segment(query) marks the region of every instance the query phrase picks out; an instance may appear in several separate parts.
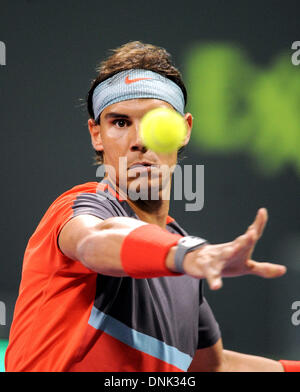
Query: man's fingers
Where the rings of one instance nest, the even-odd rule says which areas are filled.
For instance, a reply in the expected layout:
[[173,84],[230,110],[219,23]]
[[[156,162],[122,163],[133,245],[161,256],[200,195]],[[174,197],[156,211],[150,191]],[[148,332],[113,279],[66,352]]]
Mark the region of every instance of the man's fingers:
[[256,232],[258,240],[262,235],[266,224],[268,219],[268,214],[266,209],[264,208],[260,208],[258,211],[254,221],[248,228],[248,231],[254,229]]
[[234,246],[232,256],[237,255],[238,253],[247,251],[254,247],[255,244],[257,240],[257,235],[255,229],[250,229],[244,234],[236,238],[234,242]]
[[266,278],[274,278],[279,277],[285,274],[286,272],[286,267],[282,265],[264,262],[257,262],[253,260],[249,260],[247,263],[247,267],[249,268],[249,274],[251,274]]
[[223,285],[222,280],[220,276],[207,276],[206,279],[208,283],[210,289],[212,290],[216,290],[220,289]]
[[221,288],[223,284],[222,285],[221,269],[219,268],[214,268],[208,264],[203,266],[203,272],[205,279],[206,279],[210,289],[213,290],[217,290]]

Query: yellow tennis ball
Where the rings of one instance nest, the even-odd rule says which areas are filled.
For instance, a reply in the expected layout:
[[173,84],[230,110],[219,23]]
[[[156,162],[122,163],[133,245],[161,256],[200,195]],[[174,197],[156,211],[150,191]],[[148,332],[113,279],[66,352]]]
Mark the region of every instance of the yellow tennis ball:
[[184,117],[174,110],[166,108],[156,108],[146,113],[144,117],[142,118],[140,126],[140,135],[143,142],[148,149],[158,153],[170,153],[180,148],[183,144],[187,131],[186,123]]

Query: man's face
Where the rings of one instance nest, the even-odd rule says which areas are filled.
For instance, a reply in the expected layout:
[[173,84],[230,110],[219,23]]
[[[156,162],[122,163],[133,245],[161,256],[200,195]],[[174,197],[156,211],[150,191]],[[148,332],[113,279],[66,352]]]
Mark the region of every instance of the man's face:
[[[160,190],[165,186],[170,178],[170,175],[177,161],[177,151],[166,154],[159,154],[147,149],[143,144],[139,132],[141,119],[150,110],[161,107],[174,110],[171,105],[163,101],[156,99],[133,99],[113,104],[104,109],[100,117],[100,125],[95,125],[91,119],[89,122],[89,126],[94,148],[99,151],[103,151],[105,168],[109,178],[116,182],[116,185],[123,189],[126,183],[127,188],[132,190],[137,188],[137,183],[140,191],[155,187],[159,186]],[[188,135],[185,144],[188,141],[191,127],[191,115],[186,115],[188,131]]]

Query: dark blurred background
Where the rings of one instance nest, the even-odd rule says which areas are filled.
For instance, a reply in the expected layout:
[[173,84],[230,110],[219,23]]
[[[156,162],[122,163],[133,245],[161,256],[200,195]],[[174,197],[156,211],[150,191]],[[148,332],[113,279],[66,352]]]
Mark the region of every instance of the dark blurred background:
[[[0,301],[6,305],[6,325],[0,325],[0,339],[7,339],[20,280],[23,254],[28,240],[46,210],[55,198],[74,185],[89,181],[97,181],[92,150],[86,125],[88,117],[83,103],[98,64],[107,54],[109,50],[129,41],[138,40],[165,47],[172,55],[175,63],[192,90],[193,50],[199,50],[206,45],[230,45],[245,53],[255,75],[270,71],[273,59],[283,53],[296,85],[300,79],[300,66],[291,65],[292,43],[300,39],[299,17],[300,5],[298,1],[181,1],[175,0],[143,2],[116,0],[112,2],[94,1],[0,0],[0,40],[6,45],[6,65],[0,65],[0,84],[1,170],[2,185],[0,289]],[[266,280],[256,277],[226,278],[222,290],[212,293],[206,285],[206,296],[221,327],[225,348],[252,354],[265,355],[273,358],[300,359],[300,327],[292,324],[292,303],[300,299],[300,172],[296,154],[293,160],[280,161],[275,170],[264,169],[261,156],[270,157],[275,146],[280,151],[281,142],[271,130],[264,142],[264,149],[259,159],[244,147],[231,149],[201,142],[201,134],[206,134],[200,125],[193,130],[198,137],[192,140],[186,151],[182,164],[205,165],[205,207],[199,212],[185,212],[185,201],[172,201],[170,213],[189,233],[206,237],[213,243],[229,241],[245,231],[254,218],[258,208],[264,206],[269,211],[269,220],[266,230],[255,251],[255,259],[280,263],[289,267],[285,277],[274,280]],[[200,88],[190,96],[190,108],[197,111],[197,93],[201,104],[206,96]],[[299,150],[300,121],[289,137],[294,149]],[[279,135],[288,133],[285,127]],[[289,116],[284,123],[289,127]],[[218,111],[210,115],[217,118]],[[205,69],[201,76],[205,81]],[[257,124],[263,126],[257,116]]]

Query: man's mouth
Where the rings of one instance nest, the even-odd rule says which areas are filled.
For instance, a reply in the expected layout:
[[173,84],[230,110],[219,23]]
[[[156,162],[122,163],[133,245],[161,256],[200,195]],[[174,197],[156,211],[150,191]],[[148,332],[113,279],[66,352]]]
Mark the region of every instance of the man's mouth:
[[127,169],[129,170],[133,170],[139,172],[150,171],[154,168],[158,168],[158,165],[148,162],[139,162],[132,165]]

